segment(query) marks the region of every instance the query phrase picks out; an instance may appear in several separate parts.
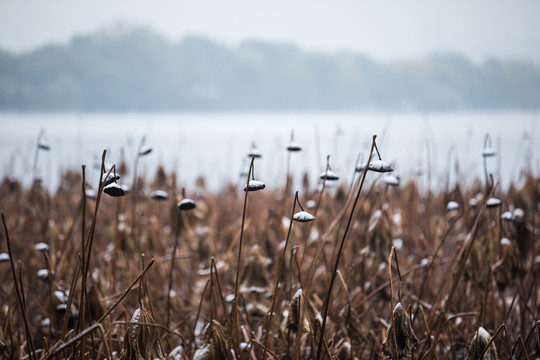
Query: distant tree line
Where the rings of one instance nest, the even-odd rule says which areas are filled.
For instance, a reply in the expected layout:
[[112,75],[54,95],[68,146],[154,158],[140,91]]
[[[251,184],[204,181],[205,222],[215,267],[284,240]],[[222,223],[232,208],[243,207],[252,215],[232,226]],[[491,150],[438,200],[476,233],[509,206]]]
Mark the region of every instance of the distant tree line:
[[492,59],[478,65],[461,56],[453,54],[436,55],[423,60],[380,63],[361,55],[348,53],[326,54],[305,52],[292,45],[260,42],[247,42],[235,48],[230,48],[203,38],[191,37],[174,44],[144,28],[135,28],[128,31],[96,33],[92,35],[75,37],[67,46],[50,45],[28,53],[16,54],[0,51],[0,110],[62,111],[216,111],[220,110],[251,111],[294,110],[305,111],[364,110],[426,110],[539,109],[540,105],[540,65],[521,61]]

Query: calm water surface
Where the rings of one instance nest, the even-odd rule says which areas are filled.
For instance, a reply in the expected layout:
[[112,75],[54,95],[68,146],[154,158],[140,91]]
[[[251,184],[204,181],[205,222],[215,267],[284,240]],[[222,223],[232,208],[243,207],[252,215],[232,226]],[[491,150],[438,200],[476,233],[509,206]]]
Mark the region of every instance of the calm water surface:
[[[92,167],[99,160],[104,149],[108,150],[108,162],[117,164],[123,157],[128,165],[133,164],[138,145],[143,135],[153,152],[139,160],[139,171],[152,177],[158,164],[163,164],[167,170],[177,172],[179,186],[191,187],[198,175],[204,176],[209,187],[214,190],[226,182],[237,182],[241,171],[249,165],[246,154],[254,141],[263,156],[256,162],[255,175],[272,189],[284,185],[287,162],[287,147],[292,130],[296,140],[303,148],[302,152],[292,154],[290,166],[298,182],[305,171],[315,184],[326,163],[326,155],[331,154],[331,168],[342,176],[342,181],[350,182],[357,157],[361,152],[366,160],[372,134],[378,134],[378,143],[383,159],[393,163],[402,180],[416,175],[423,183],[427,184],[427,170],[432,169],[431,186],[443,186],[450,163],[450,183],[456,181],[457,173],[454,164],[459,163],[459,178],[466,182],[483,175],[482,158],[481,154],[486,133],[490,134],[499,156],[488,159],[488,170],[505,185],[519,177],[519,169],[528,165],[536,174],[540,174],[537,114],[524,112],[494,112],[466,113],[406,114],[363,113],[285,113],[197,114],[185,113],[163,114],[49,114],[0,113],[0,176],[11,174],[28,182],[32,179],[35,146],[40,129],[44,129],[51,151],[39,153],[38,171],[47,187],[55,190],[60,172],[68,168],[79,169],[81,164],[87,164],[87,178],[97,180],[97,171]],[[129,173],[122,180],[129,184],[132,180]]]

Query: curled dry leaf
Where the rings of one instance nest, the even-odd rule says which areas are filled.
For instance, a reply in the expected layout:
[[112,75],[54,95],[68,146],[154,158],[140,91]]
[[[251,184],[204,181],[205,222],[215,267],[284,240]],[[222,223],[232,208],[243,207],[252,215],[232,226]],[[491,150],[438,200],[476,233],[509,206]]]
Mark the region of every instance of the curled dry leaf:
[[391,321],[387,331],[385,339],[383,341],[382,348],[383,354],[393,359],[399,358],[400,359],[409,359],[412,355],[412,351],[418,342],[418,340],[411,325],[410,318],[400,302],[394,307],[394,309]]
[[467,355],[466,360],[477,360],[481,359],[488,360],[498,360],[497,350],[495,344],[492,342],[482,358],[481,357],[486,347],[491,339],[490,335],[483,327],[479,327],[474,336],[471,344],[468,351]]
[[154,360],[156,359],[165,360],[159,342],[159,335],[156,327],[152,326],[156,323],[150,313],[145,308],[138,308],[132,316],[130,324],[124,337],[124,347],[121,354],[121,360]]
[[226,331],[220,323],[214,320],[207,325],[202,335],[201,342],[194,355],[193,360],[206,360],[217,359],[232,360],[231,347],[229,339],[226,335]]

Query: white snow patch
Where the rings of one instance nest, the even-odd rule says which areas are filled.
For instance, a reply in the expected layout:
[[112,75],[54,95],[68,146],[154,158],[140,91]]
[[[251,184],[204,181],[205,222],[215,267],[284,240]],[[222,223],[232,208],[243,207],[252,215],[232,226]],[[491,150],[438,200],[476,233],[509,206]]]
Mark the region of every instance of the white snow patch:
[[500,206],[502,202],[501,201],[500,199],[492,197],[493,198],[488,199],[486,205],[488,207],[495,207]]
[[206,358],[207,354],[210,353],[210,344],[207,344],[203,346],[199,348],[198,348],[194,355],[193,360],[197,360]]
[[391,174],[387,175],[383,178],[384,183],[391,186],[399,186],[400,182],[400,180],[398,176]]
[[315,216],[305,211],[301,211],[294,214],[293,219],[294,220],[300,222],[307,222],[315,220]]
[[178,346],[172,350],[171,351],[168,356],[168,360],[181,360],[183,355],[183,348],[180,344],[180,346]]
[[482,154],[485,157],[491,157],[496,155],[496,150],[491,147],[487,147],[483,149]]
[[131,338],[136,338],[137,334],[138,327],[138,323],[140,318],[141,310],[141,308],[138,308],[133,314],[130,322],[132,323]]
[[513,210],[512,215],[512,220],[520,220],[524,218],[525,214],[525,213],[521,208],[517,208]]
[[44,251],[44,250],[48,251],[49,249],[49,245],[43,242],[40,242],[35,245],[35,249],[38,251]]
[[335,172],[330,169],[329,169],[319,175],[321,179],[325,179],[328,181],[334,181],[339,179],[339,177]]
[[368,169],[372,171],[379,172],[389,172],[393,171],[393,169],[391,165],[382,160],[376,160],[372,162],[369,165]]
[[247,186],[248,187],[244,186],[244,190],[245,192],[247,188],[247,191],[256,191],[261,190],[265,188],[265,183],[262,182],[257,180],[250,180]]
[[68,297],[63,291],[57,290],[53,292],[56,298],[60,303],[64,303],[68,301]]
[[47,318],[42,319],[40,323],[40,325],[44,328],[49,327],[51,322],[50,318],[46,317]]
[[484,339],[489,340],[491,337],[488,331],[486,331],[483,327],[479,327],[477,333],[476,335],[475,333],[475,339],[477,335],[479,337]]
[[152,191],[151,196],[153,199],[164,200],[168,199],[168,194],[166,191],[157,189],[159,190]]
[[401,226],[402,216],[401,214],[398,210],[392,217],[394,223],[399,226],[400,224]]
[[369,225],[368,232],[372,232],[375,227],[378,221],[378,220],[382,214],[382,211],[379,209],[375,211],[371,218],[370,224]]
[[455,201],[449,201],[447,205],[446,210],[449,212],[455,210],[457,210],[459,208],[459,204]]
[[49,273],[47,269],[40,269],[37,273],[38,277],[42,280],[47,281],[48,279]]

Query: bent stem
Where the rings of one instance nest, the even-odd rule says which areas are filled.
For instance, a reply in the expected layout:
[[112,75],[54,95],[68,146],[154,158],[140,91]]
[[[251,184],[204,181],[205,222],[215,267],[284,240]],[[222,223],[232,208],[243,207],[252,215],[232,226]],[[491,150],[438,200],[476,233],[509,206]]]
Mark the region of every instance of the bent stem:
[[267,358],[266,357],[267,351],[268,339],[270,331],[271,322],[274,310],[275,302],[277,295],[277,290],[280,278],[282,273],[288,244],[290,239],[290,235],[292,230],[293,221],[293,217],[295,213],[295,207],[298,200],[298,191],[296,191],[291,214],[290,219],[289,227],[286,240],[280,260],[274,283],[274,289],[272,295],[272,300],[271,304],[270,313],[268,317],[267,324],[266,328],[267,328],[264,341],[264,346],[263,359]]
[[334,265],[334,269],[333,269],[328,290],[326,296],[323,306],[321,331],[317,351],[317,360],[321,360],[322,350],[322,345],[324,341],[324,335],[327,319],[328,310],[332,289],[336,276],[340,258],[343,251],[344,244],[350,227],[354,213],[366,176],[373,152],[376,147],[376,135],[374,135],[370,152],[367,163],[362,175],[362,179],[355,198],[345,230],[342,238],[340,244]]

